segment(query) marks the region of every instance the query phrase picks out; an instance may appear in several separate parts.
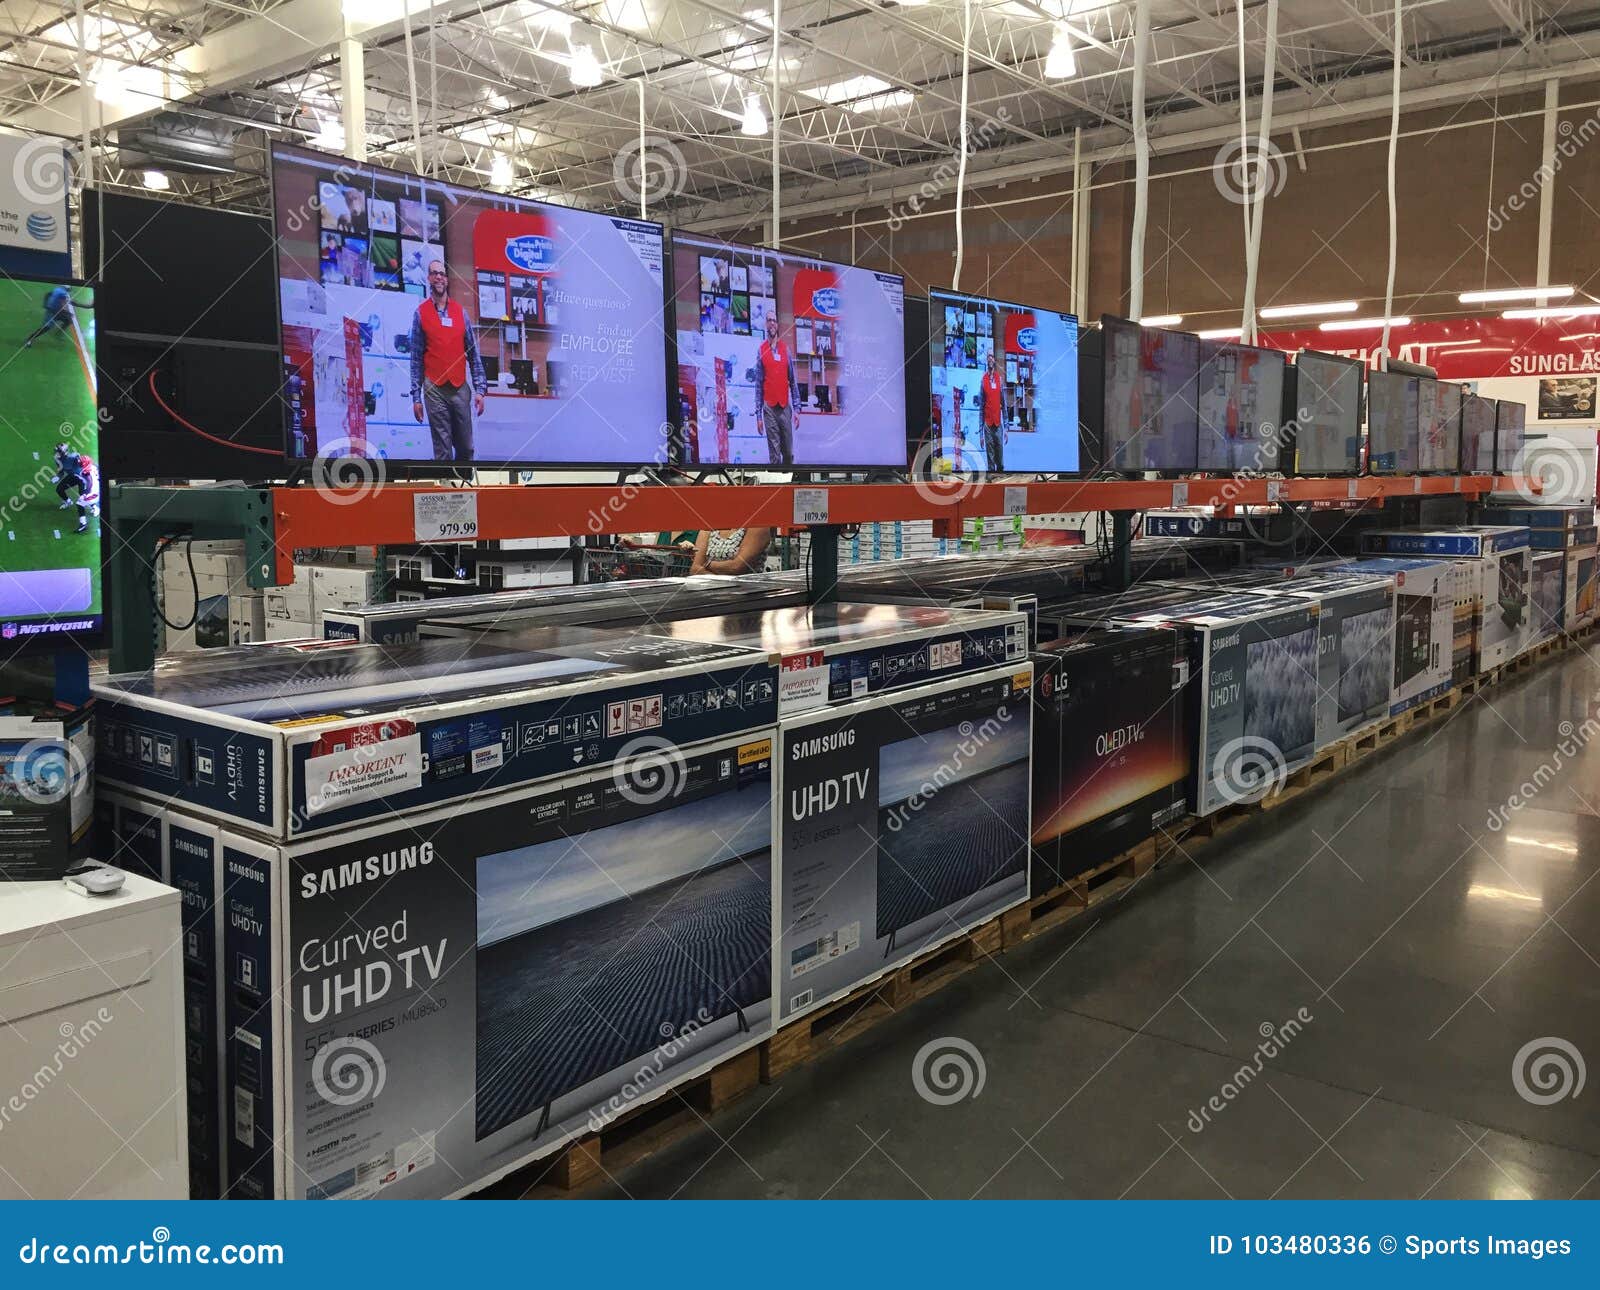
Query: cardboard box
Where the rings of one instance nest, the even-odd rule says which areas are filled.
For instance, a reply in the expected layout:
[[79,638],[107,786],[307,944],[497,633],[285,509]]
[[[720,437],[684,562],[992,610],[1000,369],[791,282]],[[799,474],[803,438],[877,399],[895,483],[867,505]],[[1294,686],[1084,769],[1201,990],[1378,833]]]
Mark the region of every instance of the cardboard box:
[[[1445,559],[1376,557],[1339,567],[1376,573],[1393,579],[1395,603],[1389,714],[1395,715],[1445,693],[1461,679],[1456,675],[1460,608],[1457,596],[1463,585],[1468,592],[1468,614],[1478,587],[1475,563]],[[1470,650],[1470,637],[1463,643]]]
[[155,797],[171,798],[185,810],[283,840],[316,834],[607,763],[633,740],[682,745],[771,724],[777,713],[777,674],[766,656],[738,647],[578,629],[531,629],[514,644],[448,640],[389,647],[320,641],[299,645],[259,645],[161,660],[151,673],[105,678],[94,686],[103,701],[99,750],[106,782]]
[[1031,664],[1025,662],[806,713],[781,722],[778,735],[777,810],[774,824],[777,938],[774,992],[779,1024],[836,999],[1028,898]]
[[0,709],[0,883],[59,879],[72,864],[88,855],[94,821],[95,761],[93,705],[70,710],[50,703],[13,700]]
[[1031,894],[1037,896],[1139,844],[1187,813],[1193,742],[1187,688],[1190,676],[1188,653],[1176,633],[1165,628],[1089,630],[1063,640],[1042,643],[1034,653]]
[[288,618],[268,618],[265,623],[264,639],[269,642],[306,641],[315,639],[317,635],[316,629],[311,622]]
[[1484,506],[1479,515],[1482,523],[1490,525],[1520,526],[1532,529],[1561,531],[1594,526],[1596,522],[1594,506],[1552,506],[1531,504],[1511,506]]
[[1593,544],[1568,549],[1566,584],[1564,591],[1564,601],[1567,615],[1566,628],[1569,632],[1591,625],[1600,615],[1600,553]]
[[313,622],[329,611],[370,604],[377,596],[379,576],[373,569],[318,565],[311,568],[312,614]]
[[1532,551],[1532,561],[1529,628],[1523,650],[1561,634],[1564,620],[1563,597],[1567,561],[1565,551]]
[[224,1188],[227,1197],[436,1198],[472,1191],[765,1039],[772,1021],[772,731],[672,750],[656,768],[620,764],[297,843],[275,844],[170,812],[168,837],[190,830],[216,851],[223,938],[209,977],[221,1002]]

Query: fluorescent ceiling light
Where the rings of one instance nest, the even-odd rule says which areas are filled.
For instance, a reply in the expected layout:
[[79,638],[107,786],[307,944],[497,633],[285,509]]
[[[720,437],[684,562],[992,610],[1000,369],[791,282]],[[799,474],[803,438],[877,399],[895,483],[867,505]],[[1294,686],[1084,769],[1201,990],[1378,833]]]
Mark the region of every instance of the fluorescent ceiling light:
[[1375,329],[1381,329],[1387,324],[1391,329],[1409,326],[1412,320],[1409,316],[1394,316],[1387,319],[1380,317],[1373,317],[1349,319],[1342,319],[1321,323],[1318,330],[1331,331]]
[[1064,23],[1058,23],[1054,29],[1051,44],[1044,64],[1043,75],[1048,79],[1067,79],[1076,75],[1076,64],[1070,31]]
[[746,96],[744,113],[741,124],[741,133],[747,136],[765,136],[768,132],[768,120],[763,110],[760,95],[752,93]]
[[571,82],[576,88],[593,88],[602,84],[604,77],[600,63],[591,46],[578,42],[571,46],[569,70]]
[[1195,333],[1199,338],[1211,340],[1236,339],[1242,337],[1242,328],[1238,327],[1224,328],[1202,330]]
[[504,154],[496,154],[491,162],[490,179],[491,185],[501,188],[509,188],[514,180],[514,167],[512,159]]
[[339,153],[344,150],[346,143],[346,132],[342,121],[338,115],[317,115],[318,129],[311,142],[318,148],[328,152]]
[[1555,319],[1600,314],[1600,306],[1591,304],[1512,309],[1504,311],[1501,316],[1506,320],[1527,319]]
[[1289,318],[1301,316],[1318,316],[1334,314],[1353,313],[1360,307],[1356,301],[1337,301],[1295,305],[1265,307],[1259,310],[1259,317],[1270,319]]
[[914,98],[910,92],[896,89],[888,82],[876,76],[861,75],[803,91],[808,96],[833,105],[846,107],[863,112],[881,110],[910,103]]
[[601,13],[604,19],[613,25],[636,31],[643,31],[648,29],[651,20],[643,0],[602,0]]
[[1160,328],[1165,327],[1175,327],[1183,322],[1183,314],[1165,314],[1163,315],[1150,315],[1144,316],[1137,320],[1140,326]]
[[1529,299],[1533,300],[1548,299],[1566,299],[1574,293],[1575,288],[1569,285],[1541,287],[1493,289],[1459,293],[1458,300],[1464,304],[1489,303]]
[[148,190],[164,192],[170,190],[170,181],[167,175],[159,170],[150,169],[143,172],[143,186]]

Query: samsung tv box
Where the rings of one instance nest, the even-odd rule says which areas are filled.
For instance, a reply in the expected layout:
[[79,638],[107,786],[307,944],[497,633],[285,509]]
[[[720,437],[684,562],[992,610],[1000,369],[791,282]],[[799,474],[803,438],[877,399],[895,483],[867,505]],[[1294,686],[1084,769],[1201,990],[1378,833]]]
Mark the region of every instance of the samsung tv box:
[[649,630],[681,642],[718,642],[742,651],[760,651],[778,671],[778,713],[787,715],[1012,663],[1027,661],[1028,620],[1023,612],[838,602],[659,624]]
[[284,839],[348,828],[356,822],[445,803],[608,762],[634,740],[683,745],[771,724],[777,713],[777,676],[768,655],[743,645],[546,626],[503,638],[384,645],[326,641],[244,647],[162,660],[150,672],[108,677],[94,685],[102,703],[100,755],[104,781],[171,802],[188,811]]
[[1413,555],[1435,555],[1465,557],[1482,557],[1530,545],[1530,529],[1524,525],[1483,525],[1436,528],[1368,529],[1361,534],[1361,551],[1366,554]]
[[1089,630],[1069,639],[1043,644],[1034,652],[1032,851],[1030,890],[1034,898],[1138,845],[1164,826],[1187,815],[1193,739],[1188,725],[1192,712],[1185,690],[1190,676],[1185,643],[1171,629],[1129,627]]
[[672,612],[727,612],[732,608],[762,604],[793,604],[804,599],[804,585],[771,580],[763,574],[734,577],[707,574],[681,578],[625,580],[500,592],[327,611],[323,619],[323,636],[327,639],[403,644],[418,641],[424,621],[437,629],[459,622],[493,622],[516,619],[521,626],[599,625],[614,626],[635,625]]

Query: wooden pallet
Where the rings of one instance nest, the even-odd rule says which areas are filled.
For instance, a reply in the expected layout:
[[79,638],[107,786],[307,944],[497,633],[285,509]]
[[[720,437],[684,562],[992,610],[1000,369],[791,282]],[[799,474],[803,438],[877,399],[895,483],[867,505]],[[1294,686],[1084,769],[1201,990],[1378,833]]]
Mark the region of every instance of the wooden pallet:
[[843,997],[779,1028],[760,1048],[760,1079],[765,1083],[851,1039],[945,986],[1003,949],[1001,917],[996,917],[901,967],[860,986]]
[[1082,914],[1091,908],[1120,895],[1134,885],[1157,864],[1158,848],[1156,838],[1149,838],[1132,848],[1001,915],[1002,947],[1008,949]]
[[553,1156],[544,1158],[482,1193],[486,1197],[536,1199],[571,1194],[634,1164],[704,1124],[704,1117],[722,1109],[755,1088],[760,1081],[761,1062],[757,1048],[749,1048],[655,1101],[622,1113],[596,1133],[586,1134],[567,1143]]

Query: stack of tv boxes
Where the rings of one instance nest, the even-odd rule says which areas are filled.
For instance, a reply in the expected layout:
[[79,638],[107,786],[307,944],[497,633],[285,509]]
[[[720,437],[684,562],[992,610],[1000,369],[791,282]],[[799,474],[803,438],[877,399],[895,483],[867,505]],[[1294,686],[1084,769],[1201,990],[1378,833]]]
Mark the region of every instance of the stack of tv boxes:
[[1026,898],[1030,677],[1022,615],[845,606],[769,611],[697,632],[695,622],[631,632],[537,625],[406,645],[322,642],[217,652],[100,685],[107,824],[123,858],[140,857],[184,892],[194,1195],[423,1198],[466,1193],[760,1042],[776,1022],[836,996]]
[[[1535,585],[1535,603],[1548,602],[1552,595],[1552,579],[1560,584],[1560,607],[1553,627],[1548,621],[1550,614],[1545,610],[1541,637],[1546,638],[1559,632],[1573,633],[1592,624],[1600,613],[1596,590],[1600,567],[1597,563],[1597,543],[1600,539],[1593,506],[1559,506],[1521,505],[1485,508],[1482,517],[1487,523],[1528,527],[1537,570],[1544,561],[1544,583]],[[1559,564],[1559,579],[1547,570]]]
[[1476,674],[1504,664],[1525,650],[1531,634],[1532,564],[1529,529],[1524,526],[1496,525],[1460,526],[1439,528],[1374,529],[1360,535],[1363,554],[1395,556],[1446,558],[1464,562],[1475,575],[1474,599],[1478,626]]

